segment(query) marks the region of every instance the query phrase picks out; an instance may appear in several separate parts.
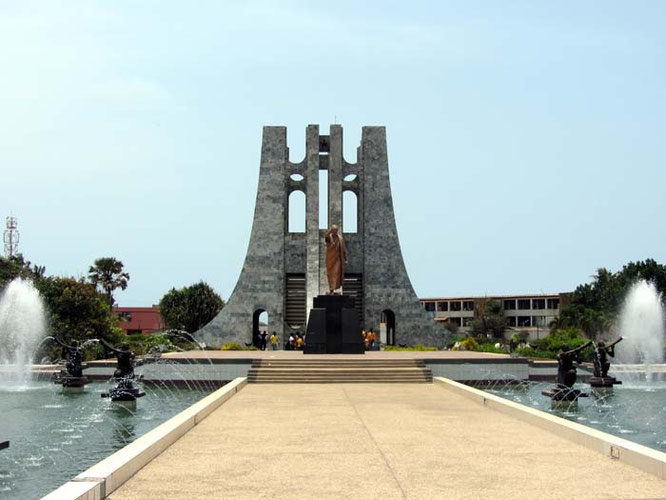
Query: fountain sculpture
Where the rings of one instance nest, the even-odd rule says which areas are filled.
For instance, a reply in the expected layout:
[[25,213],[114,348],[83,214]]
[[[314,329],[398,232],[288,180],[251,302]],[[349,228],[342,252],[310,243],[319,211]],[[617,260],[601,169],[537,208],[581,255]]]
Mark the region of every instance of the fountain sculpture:
[[62,385],[64,391],[69,392],[81,392],[86,384],[91,381],[83,375],[83,369],[82,365],[83,359],[82,348],[76,340],[72,340],[70,345],[65,344],[59,340],[54,338],[54,341],[66,350],[66,360],[65,369],[60,372],[59,376],[55,378],[54,383]]
[[30,280],[17,278],[9,283],[0,297],[0,385],[6,386],[12,390],[20,390],[26,386],[30,378],[30,367],[35,347],[44,336],[46,331],[45,308],[39,293]]
[[117,357],[117,367],[114,373],[113,378],[117,385],[107,393],[102,393],[102,397],[108,397],[114,402],[127,403],[134,404],[138,398],[145,396],[145,392],[141,388],[136,382],[141,379],[134,374],[134,354],[130,349],[128,343],[122,343],[120,350],[101,340],[101,343],[108,349],[115,353]]
[[622,336],[615,341],[607,345],[602,341],[594,344],[593,360],[594,374],[589,380],[590,386],[597,388],[610,388],[614,385],[623,383],[614,377],[607,375],[611,364],[608,360],[608,356],[615,357],[615,345],[619,343],[622,339]]
[[580,352],[593,343],[590,341],[572,350],[568,345],[563,345],[557,356],[558,366],[557,384],[556,386],[542,392],[542,394],[549,397],[554,403],[565,402],[575,402],[581,397],[587,397],[588,395],[577,389],[573,389],[577,376],[575,362],[580,362]]

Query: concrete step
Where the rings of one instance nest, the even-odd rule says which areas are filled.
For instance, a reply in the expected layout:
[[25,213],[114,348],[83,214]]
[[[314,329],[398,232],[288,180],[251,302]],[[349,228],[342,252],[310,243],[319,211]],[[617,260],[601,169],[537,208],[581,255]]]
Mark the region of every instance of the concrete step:
[[378,377],[356,376],[290,376],[286,375],[280,376],[255,376],[248,376],[248,382],[256,383],[273,382],[300,382],[304,383],[313,382],[337,382],[342,383],[347,382],[370,383],[410,382],[421,382],[423,383],[432,382],[432,377],[425,375],[403,376],[386,376]]
[[432,380],[418,380],[420,379],[406,380],[399,379],[393,380],[369,381],[368,380],[332,379],[297,380],[288,379],[284,380],[277,379],[263,380],[256,380],[248,379],[248,383],[275,384],[321,384],[334,383],[338,384],[343,383],[360,383],[358,384],[366,383],[379,383],[383,384],[388,383],[432,383]]
[[342,375],[300,375],[278,374],[271,375],[257,374],[248,375],[248,380],[289,379],[296,380],[317,379],[360,380],[395,380],[399,379],[403,380],[412,379],[432,379],[432,375],[421,373],[423,374],[399,375],[385,375],[377,376],[350,374]]
[[381,359],[364,361],[366,360],[340,359],[323,359],[319,360],[313,359],[304,360],[292,359],[254,359],[251,364],[264,365],[268,364],[273,365],[319,365],[323,364],[336,365],[383,365],[398,366],[402,365],[417,366],[423,366],[424,362],[420,360],[409,359],[403,360],[395,360]]
[[286,372],[357,372],[380,373],[397,373],[420,372],[428,369],[413,367],[399,367],[395,368],[379,367],[375,368],[361,367],[302,367],[295,368],[281,367],[261,367],[257,368],[251,367],[248,372],[258,371],[267,372],[285,371]]
[[293,373],[293,374],[281,372],[282,373],[249,373],[247,378],[331,378],[357,378],[376,379],[399,378],[416,378],[433,377],[430,373],[389,374],[370,374],[348,373],[332,373],[328,374],[322,373]]
[[357,359],[338,359],[330,358],[324,359],[308,358],[301,360],[255,360],[248,372],[248,382],[253,383],[428,383],[432,382],[432,371],[427,368],[422,360],[379,360]]
[[347,367],[360,368],[364,367],[373,368],[377,367],[394,368],[406,367],[411,368],[424,368],[425,364],[407,363],[358,363],[336,362],[302,362],[298,363],[292,362],[287,363],[265,362],[255,362],[251,365],[256,368],[271,367],[287,367],[291,368],[310,367]]

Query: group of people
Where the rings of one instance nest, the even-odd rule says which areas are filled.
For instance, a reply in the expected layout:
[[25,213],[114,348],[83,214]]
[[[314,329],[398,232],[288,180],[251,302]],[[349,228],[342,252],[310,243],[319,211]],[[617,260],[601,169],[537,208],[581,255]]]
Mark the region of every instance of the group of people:
[[257,346],[261,350],[267,350],[269,342],[272,350],[278,350],[279,340],[276,332],[274,330],[270,336],[270,338],[265,330],[258,335],[259,345]]
[[289,336],[288,342],[285,345],[285,350],[297,350],[302,351],[304,347],[305,343],[305,335],[301,335],[299,331],[294,334]]
[[[259,345],[257,346],[261,350],[267,350],[270,342],[270,350],[279,350],[279,338],[274,330],[269,337],[266,331],[261,331],[258,336]],[[298,331],[290,335],[284,346],[284,350],[294,350],[303,351],[305,344],[305,335]],[[376,348],[378,336],[372,327],[369,331],[363,330],[361,333],[364,345],[366,350],[373,350]]]
[[[263,331],[258,334],[258,343],[257,347],[261,350],[267,350],[270,342],[270,349],[274,351],[279,349],[279,337],[274,330],[269,337],[266,331]],[[284,350],[294,350],[303,351],[305,344],[305,335],[297,331],[293,334],[290,335],[284,346]]]
[[374,350],[376,341],[377,343],[377,334],[372,327],[367,333],[364,329],[361,333],[364,345],[366,350]]

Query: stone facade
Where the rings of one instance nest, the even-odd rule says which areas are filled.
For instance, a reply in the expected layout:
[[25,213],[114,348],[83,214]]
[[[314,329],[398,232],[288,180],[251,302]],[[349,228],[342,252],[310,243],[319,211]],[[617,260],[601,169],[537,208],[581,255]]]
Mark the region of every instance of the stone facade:
[[[341,125],[330,125],[330,135],[320,135],[318,125],[308,125],[306,133],[306,155],[302,163],[289,162],[285,127],[264,127],[259,182],[252,232],[245,262],[238,282],[227,304],[218,316],[195,335],[205,343],[216,346],[227,342],[250,343],[257,329],[259,312],[266,311],[269,316],[269,330],[277,332],[281,340],[298,331],[305,332],[305,324],[294,324],[293,317],[306,318],[315,297],[328,291],[325,262],[326,250],[319,219],[319,170],[328,170],[328,227],[335,223],[342,227],[349,254],[349,262],[346,268],[345,294],[358,294],[355,299],[363,301],[359,310],[364,328],[379,331],[381,317],[387,329],[389,343],[412,345],[418,343],[442,347],[446,339],[446,332],[427,316],[412,287],[403,262],[396,227],[389,178],[385,127],[363,127],[357,163],[347,163],[343,157],[343,135]],[[294,190],[305,193],[305,233],[288,233],[289,197]],[[343,195],[347,191],[353,192],[357,199],[357,233],[348,233],[342,225]],[[304,281],[303,291],[291,290],[289,278]],[[347,286],[347,276],[356,284]],[[299,293],[303,294],[303,301],[298,301]]]

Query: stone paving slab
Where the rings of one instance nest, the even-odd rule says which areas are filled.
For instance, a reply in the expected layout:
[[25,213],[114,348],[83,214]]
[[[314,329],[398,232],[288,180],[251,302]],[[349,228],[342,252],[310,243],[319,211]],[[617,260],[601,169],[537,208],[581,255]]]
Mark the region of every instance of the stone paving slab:
[[550,433],[484,407],[437,384],[346,385],[249,385],[138,473],[110,497],[116,500],[155,498],[383,498],[531,498],[666,498],[666,482]]

